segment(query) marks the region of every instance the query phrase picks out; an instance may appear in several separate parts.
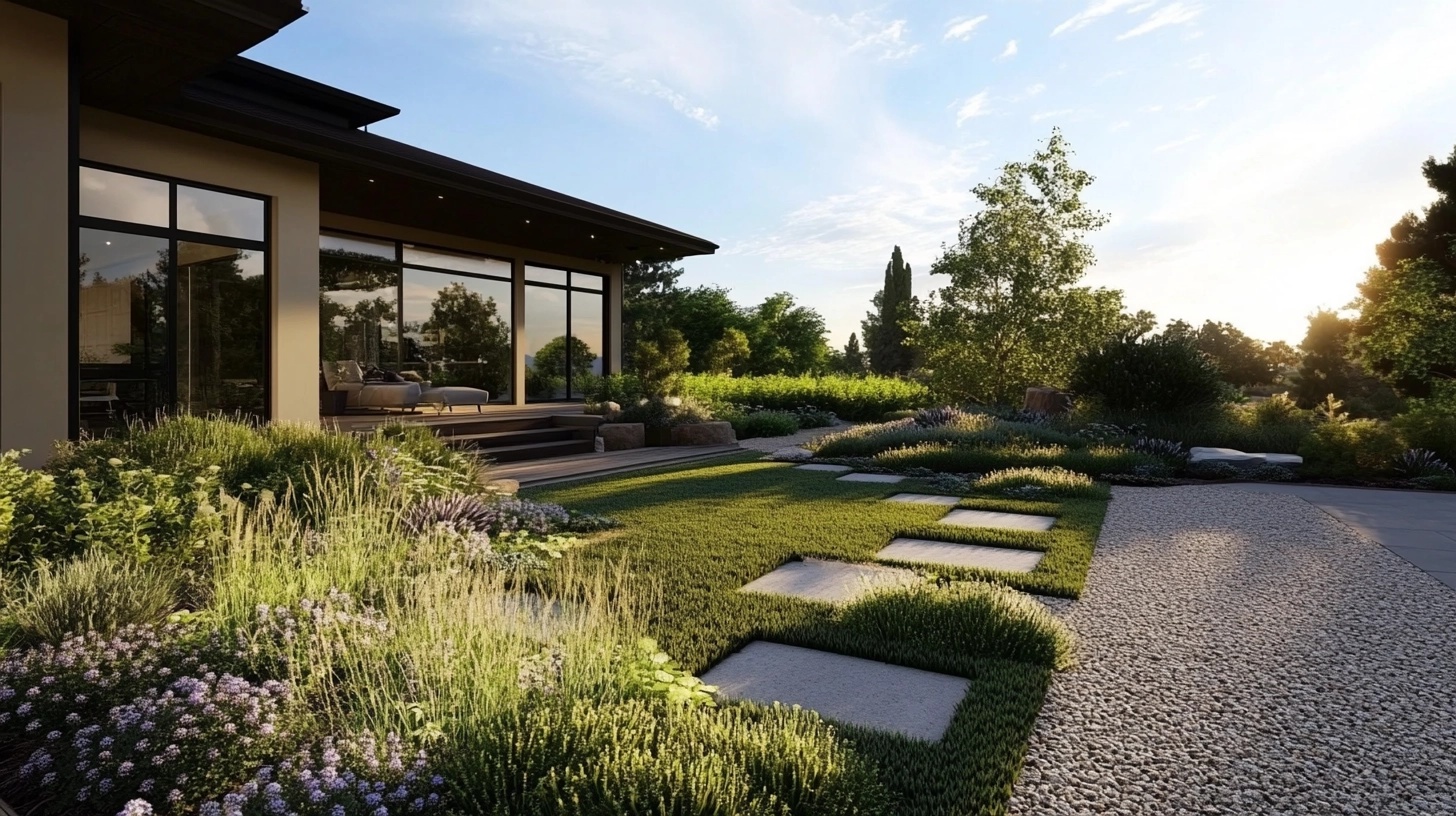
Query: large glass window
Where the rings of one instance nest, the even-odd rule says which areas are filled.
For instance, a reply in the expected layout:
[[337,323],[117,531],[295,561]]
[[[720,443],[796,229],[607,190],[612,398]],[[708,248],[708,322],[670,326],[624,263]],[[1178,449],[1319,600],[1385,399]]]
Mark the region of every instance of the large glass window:
[[260,417],[266,416],[269,290],[267,285],[266,202],[262,197],[198,188],[182,183],[85,166],[80,170],[76,333],[77,427],[85,433],[102,433],[133,418],[147,419],[168,411],[242,413]]
[[323,361],[355,360],[365,367],[414,372],[434,386],[469,386],[487,391],[492,402],[508,402],[512,400],[513,355],[511,262],[505,260],[352,235],[325,233],[321,236],[321,341]]
[[527,392],[530,399],[544,400],[586,397],[592,390],[595,380],[604,374],[605,327],[604,277],[597,275],[527,266],[526,273]]

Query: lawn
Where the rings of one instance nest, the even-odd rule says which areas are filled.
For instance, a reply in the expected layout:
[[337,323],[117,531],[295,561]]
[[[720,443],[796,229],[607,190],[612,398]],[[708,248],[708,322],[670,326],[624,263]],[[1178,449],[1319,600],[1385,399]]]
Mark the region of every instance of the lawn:
[[907,602],[904,596],[876,597],[844,609],[796,599],[736,592],[742,585],[801,555],[866,563],[895,536],[902,535],[1048,551],[1040,566],[1030,574],[954,572],[948,578],[991,578],[1031,592],[1075,597],[1081,590],[1106,503],[1093,499],[1035,502],[985,498],[966,499],[960,506],[1058,516],[1054,530],[1041,533],[963,529],[934,524],[948,508],[882,501],[896,492],[934,492],[911,479],[897,485],[839,482],[833,473],[807,472],[745,455],[688,466],[532,490],[529,497],[617,518],[624,526],[597,538],[573,556],[588,562],[626,563],[641,592],[662,588],[647,626],[665,649],[688,670],[699,674],[753,639],[769,639],[967,677],[973,682],[944,739],[935,745],[853,728],[844,730],[858,748],[880,766],[882,778],[901,801],[897,814],[1003,813],[1057,657],[1028,632],[958,601],[953,589]]

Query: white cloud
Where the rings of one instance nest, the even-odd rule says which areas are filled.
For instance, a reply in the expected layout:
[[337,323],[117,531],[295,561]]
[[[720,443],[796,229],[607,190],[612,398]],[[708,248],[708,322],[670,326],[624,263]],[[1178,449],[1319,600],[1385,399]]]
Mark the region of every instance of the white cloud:
[[1207,108],[1214,100],[1216,96],[1206,96],[1178,106],[1177,110],[1185,112],[1195,112]]
[[977,94],[955,104],[959,106],[957,110],[956,122],[957,128],[966,121],[989,113],[989,90],[983,90]]
[[[1050,36],[1054,37],[1064,33],[1080,30],[1099,19],[1135,3],[1137,0],[1094,0],[1084,10],[1069,18],[1054,28]],[[1146,7],[1147,3],[1141,3],[1138,8]]]
[[1044,92],[1048,86],[1042,83],[1037,83],[1027,87],[1017,99],[1019,101],[1037,96]]
[[1003,50],[999,55],[997,59],[1003,60],[1015,57],[1019,52],[1017,40],[1013,39],[1006,44]]
[[1154,152],[1165,152],[1179,148],[1196,141],[1201,138],[1199,134],[1190,134],[1190,135],[1171,141],[1159,145],[1154,148]]
[[964,17],[956,18],[948,22],[942,40],[968,40],[979,25],[989,19],[988,15],[983,14],[975,17]]
[[859,12],[847,18],[830,15],[824,19],[841,27],[852,36],[853,40],[849,47],[849,52],[868,51],[875,53],[879,59],[886,60],[902,59],[917,52],[920,46],[907,41],[908,25],[906,20],[882,21],[865,12]]
[[1180,2],[1174,2],[1158,9],[1142,23],[1118,36],[1119,41],[1128,39],[1146,34],[1168,26],[1184,24],[1190,22],[1200,16],[1204,9],[1200,4],[1187,4]]

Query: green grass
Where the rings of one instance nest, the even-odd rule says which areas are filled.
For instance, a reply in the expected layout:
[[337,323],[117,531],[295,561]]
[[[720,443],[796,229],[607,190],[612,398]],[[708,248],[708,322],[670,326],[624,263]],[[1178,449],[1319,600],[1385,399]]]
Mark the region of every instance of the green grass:
[[985,577],[1034,592],[1075,597],[1081,590],[1106,503],[1088,498],[1050,503],[981,498],[967,499],[962,506],[1059,516],[1058,525],[1046,533],[962,529],[936,525],[945,507],[883,502],[891,493],[917,489],[914,481],[896,485],[838,482],[831,474],[803,472],[748,456],[528,491],[532,497],[618,518],[625,526],[601,536],[574,556],[588,562],[625,563],[634,581],[662,587],[661,599],[647,624],[654,637],[689,671],[701,673],[753,639],[763,639],[828,650],[971,678],[971,689],[941,743],[929,744],[854,728],[844,729],[864,755],[876,762],[905,814],[1002,814],[1053,669],[1067,662],[1070,634],[1032,601],[995,588],[920,589],[883,595],[847,608],[783,597],[740,593],[737,588],[798,556],[866,562],[893,537],[903,534],[1048,551],[1037,571],[1023,575],[965,570],[951,571],[956,578]]

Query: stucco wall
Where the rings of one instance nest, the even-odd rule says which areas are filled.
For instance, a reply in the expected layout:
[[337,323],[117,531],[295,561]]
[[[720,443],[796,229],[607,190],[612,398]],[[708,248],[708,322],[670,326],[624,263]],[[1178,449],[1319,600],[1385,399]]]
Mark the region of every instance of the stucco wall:
[[69,96],[67,27],[65,21],[0,0],[0,449],[31,448],[30,464],[42,461],[55,441],[66,438],[68,432],[69,308]]
[[320,227],[376,236],[380,238],[411,242],[505,258],[514,259],[515,284],[513,291],[513,326],[517,353],[513,391],[516,403],[523,403],[525,396],[525,347],[523,266],[533,264],[568,268],[605,275],[609,280],[607,302],[607,336],[606,371],[616,372],[621,370],[621,265],[603,263],[463,237],[330,213],[321,213]]
[[318,307],[318,243],[319,221],[318,170],[315,164],[99,110],[82,107],[80,121],[80,159],[98,162],[265,195],[272,199],[271,218],[272,249],[269,259],[273,293],[271,365],[271,416],[276,421],[318,423]]

